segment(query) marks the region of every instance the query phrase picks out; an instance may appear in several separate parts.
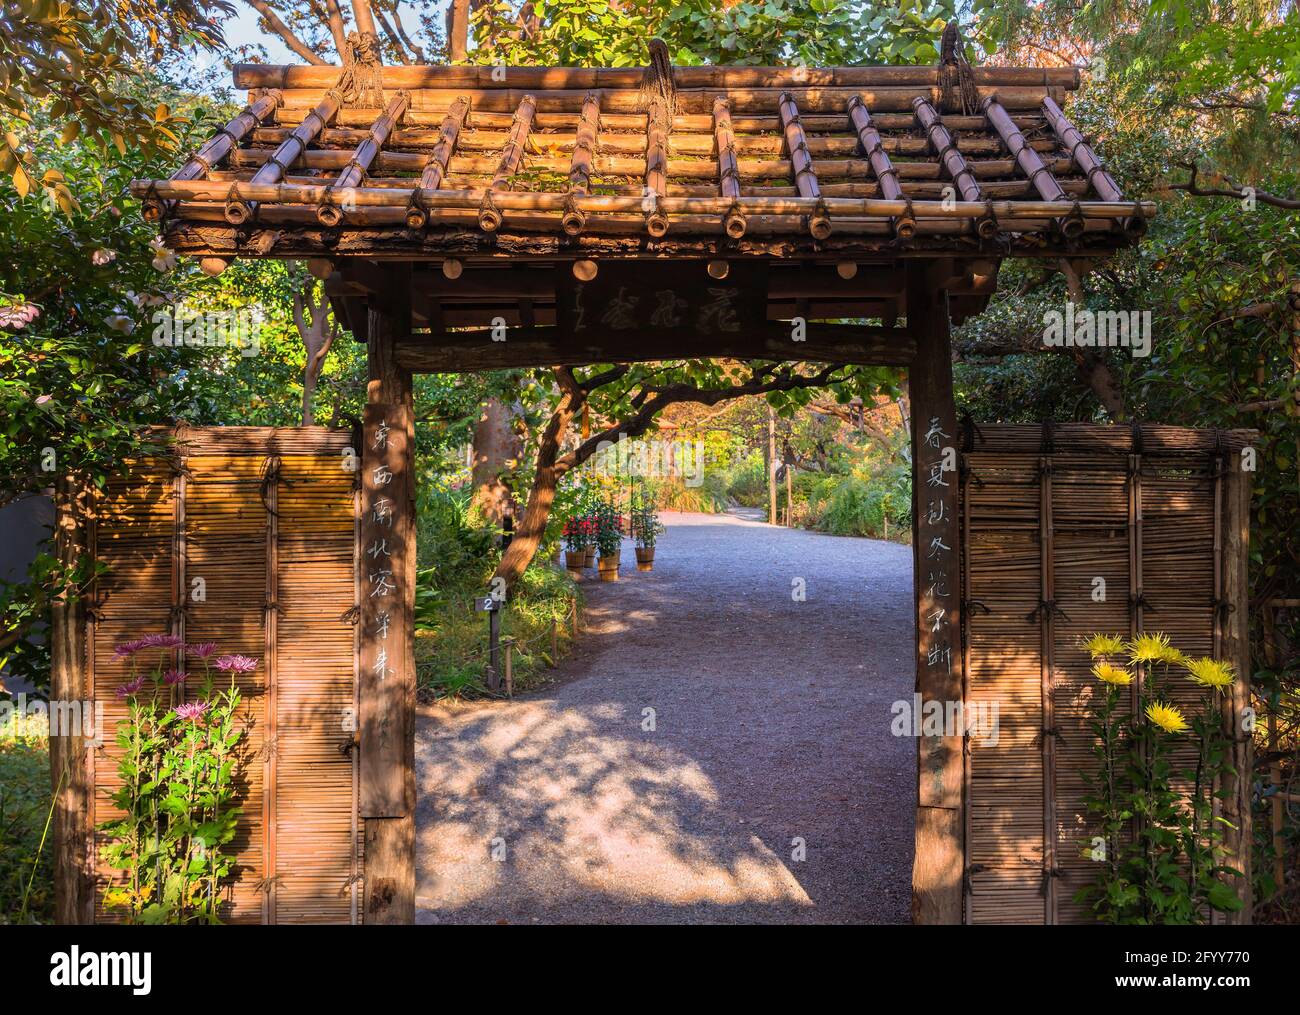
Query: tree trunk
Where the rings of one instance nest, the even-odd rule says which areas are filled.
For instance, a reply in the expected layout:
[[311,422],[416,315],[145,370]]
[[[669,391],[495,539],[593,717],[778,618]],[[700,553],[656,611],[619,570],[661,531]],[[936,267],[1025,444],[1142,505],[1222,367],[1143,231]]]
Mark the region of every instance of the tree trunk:
[[452,0],[447,13],[447,31],[450,63],[464,62],[467,55],[469,19],[469,0]]
[[523,516],[516,526],[513,537],[496,570],[495,577],[504,578],[507,589],[512,587],[531,562],[543,538],[560,477],[556,464],[561,444],[574,417],[586,401],[585,394],[565,390],[540,439],[536,461],[536,471]]
[[334,338],[336,329],[330,314],[328,297],[321,286],[319,300],[316,299],[317,285],[315,279],[309,276],[301,289],[294,296],[293,309],[295,325],[304,344],[306,355],[303,378],[302,413],[302,426],[314,426],[314,399],[321,370]]
[[473,432],[472,483],[473,489],[472,504],[484,518],[499,526],[505,517],[517,514],[517,506],[511,491],[501,476],[517,467],[522,451],[521,442],[513,428],[513,411],[498,398],[493,397],[484,402]]

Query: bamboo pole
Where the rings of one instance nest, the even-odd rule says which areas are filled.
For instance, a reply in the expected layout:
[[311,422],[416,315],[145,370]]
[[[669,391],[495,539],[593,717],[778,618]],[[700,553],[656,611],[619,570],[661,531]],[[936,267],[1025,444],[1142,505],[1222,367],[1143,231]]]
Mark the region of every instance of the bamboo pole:
[[[1072,201],[1065,196],[1058,200],[966,202],[921,201],[800,195],[796,197],[744,196],[734,199],[717,196],[663,197],[658,203],[667,214],[723,215],[734,205],[751,214],[782,215],[806,215],[820,207],[833,216],[895,217],[912,210],[918,218],[974,219],[990,211],[1000,217],[1029,218],[1053,217],[1077,212],[1081,218],[1114,219],[1136,212],[1150,216],[1155,215],[1155,202]],[[291,205],[319,204],[328,186],[249,182],[133,180],[130,191],[140,197],[151,189],[162,197],[215,202],[231,194],[240,200]],[[338,190],[335,196],[359,207],[402,208],[413,196],[430,209],[475,209],[484,197],[484,189],[433,190],[407,187],[363,187]],[[501,209],[523,211],[563,211],[570,198],[566,192],[494,192],[494,200]],[[599,194],[572,198],[576,206],[591,213],[636,213],[642,209],[642,197]]]
[[[713,110],[714,140],[719,171],[719,190],[722,197],[734,200],[740,196],[740,176],[737,161],[735,139],[729,104],[725,97],[719,96],[715,101]],[[731,239],[738,240],[744,235],[747,223],[742,213],[734,208],[727,212],[724,221],[724,230]]]
[[[335,116],[334,126],[321,133],[322,143],[356,144],[356,138],[382,113],[382,108],[357,105],[344,108]],[[413,104],[403,121],[409,126],[395,132],[394,143],[432,144],[447,110]],[[300,93],[291,93],[290,104],[279,109],[275,126],[257,127],[250,137],[254,143],[277,144],[312,107],[303,104]],[[581,100],[577,95],[571,108],[551,112],[539,111],[534,118],[534,130],[574,132],[581,120]],[[670,130],[691,145],[691,138],[713,133],[712,111],[704,113],[679,113],[672,118]],[[988,123],[983,115],[947,114],[942,119],[949,131],[974,133],[967,140],[1001,149],[1000,142],[983,138]],[[507,131],[513,122],[513,107],[510,111],[470,110],[465,127],[476,132]],[[780,131],[780,117],[773,114],[739,114],[732,112],[732,129],[748,135]],[[849,129],[847,115],[842,109],[826,113],[801,113],[801,120],[807,132],[837,132]],[[644,112],[622,113],[601,112],[604,130],[643,135],[648,117]],[[915,126],[915,115],[909,104],[906,112],[873,111],[873,120],[880,130],[906,131]],[[1041,107],[1031,111],[1012,113],[1013,124],[1023,130],[1042,126]],[[741,144],[759,150],[781,140],[749,135],[740,138]],[[572,134],[555,133],[546,139],[553,144],[564,145]],[[920,151],[924,146],[924,138],[898,138]],[[1046,150],[1056,147],[1055,142],[1044,140],[1031,143]]]
[[[308,144],[325,126],[341,106],[341,96],[337,90],[330,90],[308,117],[291,132],[289,137],[278,147],[256,172],[251,181],[251,185],[274,185],[305,150]],[[232,193],[225,205],[225,220],[232,225],[241,225],[254,216],[256,208],[254,203],[246,203]]]
[[[1100,160],[1079,131],[1065,116],[1058,104],[1049,96],[1044,99],[1042,106],[1043,111],[1058,141],[1067,148],[1072,159],[1086,175],[1090,184],[1102,199],[1118,201],[1123,200],[1122,192],[1112,176],[1105,170]],[[1138,216],[1132,216],[1124,221],[1125,230],[1136,238],[1145,233],[1147,226],[1145,218]]]
[[[384,67],[385,86],[393,88],[427,88],[470,87],[501,91],[509,87],[545,89],[640,88],[643,68],[510,67],[503,76],[489,66],[438,66],[412,65]],[[938,86],[941,72],[936,66],[806,67],[763,67],[711,66],[672,68],[676,88],[833,87],[880,85],[905,86],[911,85]],[[340,68],[333,66],[243,64],[233,65],[234,87],[244,89],[267,87],[305,89],[327,87],[335,81]],[[1080,76],[1078,68],[998,67],[973,67],[974,84],[988,86],[1033,86],[1078,89]]]
[[[957,194],[965,201],[979,201],[983,197],[979,185],[939,114],[930,103],[918,97],[913,104],[918,120],[926,130],[929,144],[938,157],[956,187]],[[987,217],[978,222],[977,230],[982,239],[990,239],[997,234],[998,228],[995,218]]]
[[801,197],[813,199],[817,202],[808,218],[809,231],[815,239],[822,240],[827,239],[831,232],[830,220],[822,200],[817,176],[807,144],[804,130],[800,122],[798,107],[793,96],[788,91],[781,94],[778,108],[786,144],[790,157],[795,183]]
[[[856,96],[848,105],[848,112],[862,149],[866,155],[879,184],[882,194],[886,199],[895,200],[902,198],[902,190],[891,162],[883,149],[880,136],[867,109]],[[902,239],[911,239],[916,233],[915,219],[910,208],[893,221],[894,232]]]
[[495,205],[496,193],[509,190],[512,178],[520,167],[536,107],[535,99],[526,95],[519,103],[507,143],[503,150],[491,183],[481,198],[478,221],[480,228],[487,232],[495,232],[502,224],[502,217]]
[[[447,167],[469,111],[468,99],[458,98],[452,105],[442,122],[438,139],[421,172],[420,190],[436,190],[440,188],[445,178]],[[427,222],[427,214],[416,202],[413,195],[406,216],[407,227],[420,230]]]
[[[1033,184],[1043,199],[1050,201],[1061,201],[1066,197],[1058,182],[1036,152],[1029,147],[1023,135],[1011,120],[1005,109],[994,96],[982,100],[981,107],[991,124],[1006,145],[1019,167]],[[1062,219],[1059,227],[1068,240],[1077,237],[1082,231],[1076,217]]]
[[[938,86],[886,87],[788,87],[760,88],[721,88],[677,89],[675,114],[708,116],[718,94],[726,95],[736,115],[770,114],[783,94],[790,94],[803,115],[841,113],[852,96],[859,96],[872,112],[912,113],[911,102],[919,93],[937,106],[943,102],[944,90]],[[442,111],[461,95],[469,99],[476,113],[511,113],[525,96],[533,96],[538,113],[576,115],[587,89],[538,89],[514,87],[493,89],[448,87],[412,89],[413,108],[418,111]],[[1024,113],[1039,112],[1044,96],[1063,97],[1061,90],[1053,87],[979,87],[980,99],[995,99],[1007,110]],[[594,88],[604,113],[645,116],[646,109],[638,89]],[[285,109],[309,108],[319,99],[320,91],[304,89],[285,92]],[[386,72],[395,68],[385,68],[385,85],[391,88]]]
[[667,232],[669,225],[667,216],[660,207],[661,200],[666,194],[668,161],[667,156],[668,132],[670,118],[667,105],[661,96],[651,100],[645,144],[645,198],[643,204],[645,215],[645,227],[651,237],[660,238]]
[[[717,181],[719,172],[718,162],[712,159],[668,159],[669,178]],[[793,176],[793,164],[787,159],[745,159],[738,164],[743,176],[749,179],[787,179]],[[603,156],[597,158],[594,169],[599,175],[641,177],[646,169],[644,157]],[[375,161],[377,169],[419,173],[428,161],[421,152],[385,151]],[[455,176],[480,175],[491,177],[498,161],[493,157],[454,155],[448,166],[448,174]],[[868,178],[872,167],[866,159],[819,160],[819,171],[828,176]],[[347,165],[349,155],[345,151],[313,149],[303,153],[299,162],[309,170],[340,169]],[[970,161],[971,172],[979,179],[1002,177],[1017,171],[1017,164],[1008,158]],[[899,179],[939,180],[942,166],[933,162],[904,162],[893,165]],[[273,153],[266,149],[247,148],[231,152],[229,165],[234,168],[261,166]],[[531,167],[563,174],[571,167],[568,159],[539,156],[530,160]],[[1069,157],[1049,157],[1043,161],[1051,172],[1064,174],[1075,168]]]
[[339,225],[342,220],[342,212],[332,200],[333,194],[337,191],[355,188],[361,183],[366,173],[409,104],[409,93],[400,92],[389,104],[383,115],[373,124],[368,135],[357,147],[348,166],[344,168],[327,191],[327,199],[317,207],[317,218],[324,225],[332,227]]
[[[597,140],[600,127],[600,114],[599,99],[592,92],[584,99],[580,121],[575,138],[570,167],[568,194],[574,197],[585,196],[590,193],[592,165],[596,155]],[[587,216],[574,206],[566,211],[562,219],[562,227],[569,236],[578,235],[582,230]]]
[[[243,138],[258,127],[262,120],[279,106],[282,100],[282,92],[272,89],[266,91],[204,143],[185,164],[169,178],[174,181],[184,181],[209,176],[215,166],[237,147]],[[172,205],[147,197],[143,204],[142,214],[146,221],[157,221],[172,210]]]

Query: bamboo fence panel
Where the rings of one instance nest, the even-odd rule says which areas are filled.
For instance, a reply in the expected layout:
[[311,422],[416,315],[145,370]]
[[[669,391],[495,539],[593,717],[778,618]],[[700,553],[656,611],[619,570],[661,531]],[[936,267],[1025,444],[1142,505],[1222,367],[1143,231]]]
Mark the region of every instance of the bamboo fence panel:
[[[258,669],[239,677],[247,732],[240,781],[242,818],[232,847],[240,870],[227,898],[224,918],[233,923],[357,923],[362,830],[355,816],[356,774],[347,726],[356,709],[355,634],[350,612],[356,604],[356,475],[343,467],[351,433],[318,428],[231,427],[205,430],[178,428],[174,459],[132,463],[126,478],[113,482],[98,503],[89,536],[92,551],[111,571],[97,583],[87,636],[91,693],[104,703],[107,728],[126,718],[126,707],[113,691],[130,677],[129,663],[112,660],[113,645],[148,632],[175,632],[191,642],[215,641],[220,651],[257,657]],[[92,756],[95,826],[114,816],[108,798],[116,787],[117,750],[110,733],[106,748]],[[109,874],[98,859],[99,835],[92,864],[97,876],[95,920],[112,920],[99,903]],[[191,659],[186,696],[196,695],[203,667]],[[194,579],[204,582],[203,599],[191,595]]]
[[[968,739],[966,921],[970,923],[1090,923],[1090,914],[1072,898],[1094,876],[1094,862],[1086,851],[1098,829],[1085,812],[1085,774],[1096,766],[1087,719],[1089,703],[1100,690],[1081,640],[1093,632],[1165,631],[1186,655],[1223,655],[1225,548],[1221,485],[1226,463],[1251,439],[1247,431],[1202,431],[1155,425],[1124,427],[1066,424],[1047,427],[999,424],[974,428],[964,460],[963,509],[966,532],[967,703],[999,706],[1000,738],[996,747]],[[1189,680],[1170,681],[1172,702],[1193,709],[1200,693]],[[1196,752],[1190,742],[1173,753],[1175,771],[1193,766]],[[1105,599],[1096,598],[1097,578],[1105,580]],[[1188,781],[1178,775],[1173,788],[1188,791]]]

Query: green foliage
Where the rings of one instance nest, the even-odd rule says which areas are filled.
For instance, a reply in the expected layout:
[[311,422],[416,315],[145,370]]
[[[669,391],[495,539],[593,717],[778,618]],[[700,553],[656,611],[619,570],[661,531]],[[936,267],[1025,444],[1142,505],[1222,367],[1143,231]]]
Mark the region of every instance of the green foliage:
[[45,737],[22,734],[0,738],[0,924],[52,922],[54,917],[53,852],[47,831],[52,796],[49,757]]
[[[483,680],[488,657],[487,623],[484,613],[473,610],[473,598],[491,594],[490,579],[499,556],[494,532],[473,522],[468,489],[444,490],[427,483],[419,488],[417,549],[419,556],[416,596],[416,658],[418,682],[424,694],[438,697],[479,696],[489,693]],[[515,638],[514,680],[517,691],[537,684],[546,668],[559,661],[551,657],[551,621],[559,623],[561,652],[571,644],[568,617],[578,589],[562,571],[538,559],[516,583],[500,614],[502,636]]]
[[40,170],[33,152],[42,155],[54,147],[30,146],[9,124],[29,123],[46,114],[53,123],[61,146],[85,138],[106,154],[110,146],[125,156],[129,147],[138,153],[181,150],[177,119],[166,102],[155,102],[137,86],[144,68],[161,60],[168,46],[210,48],[223,41],[211,15],[232,13],[234,7],[218,0],[121,0],[109,5],[81,0],[15,0],[0,6],[0,118],[8,124],[0,146],[0,173],[8,176],[21,199],[37,190],[37,176],[50,185],[62,209],[77,203],[69,190]]
[[703,0],[635,0],[614,5],[597,0],[541,0],[530,5],[538,23],[536,32],[501,31],[502,24],[514,24],[519,4],[499,0],[478,7],[472,21],[477,47],[470,56],[477,63],[514,65],[637,66],[646,64],[648,39],[657,36],[665,40],[674,63],[685,65],[712,63],[763,65],[798,64],[813,66],[864,63],[934,63],[938,58],[937,41],[946,22],[955,17],[958,5],[950,0],[906,0],[890,8],[848,0],[744,0],[726,5]]
[[103,860],[121,875],[104,890],[104,907],[121,912],[127,922],[145,924],[219,924],[224,892],[235,870],[234,850],[230,847],[243,809],[237,802],[240,770],[244,761],[244,730],[238,716],[242,699],[231,671],[229,688],[216,691],[213,665],[205,656],[202,692],[196,701],[179,704],[175,684],[168,684],[165,651],[150,674],[138,675],[136,657],[144,648],[132,651],[132,682],[126,686],[130,717],[117,727],[119,789],[112,796],[113,805],[123,814],[99,826],[109,842],[100,849]]

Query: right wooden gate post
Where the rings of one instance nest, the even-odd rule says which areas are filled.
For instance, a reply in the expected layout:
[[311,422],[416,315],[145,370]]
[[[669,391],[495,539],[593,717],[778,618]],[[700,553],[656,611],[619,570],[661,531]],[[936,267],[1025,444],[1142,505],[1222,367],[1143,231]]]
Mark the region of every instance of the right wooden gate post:
[[[941,722],[963,711],[950,705],[963,702],[963,660],[960,617],[961,529],[958,516],[958,430],[953,393],[947,293],[924,264],[914,263],[907,276],[907,327],[916,340],[917,355],[909,370],[912,457],[914,593],[916,616],[916,690],[923,708],[937,701]],[[918,783],[912,901],[914,924],[959,924],[962,919],[963,837],[963,728],[926,732],[927,713],[923,710],[918,745]]]

